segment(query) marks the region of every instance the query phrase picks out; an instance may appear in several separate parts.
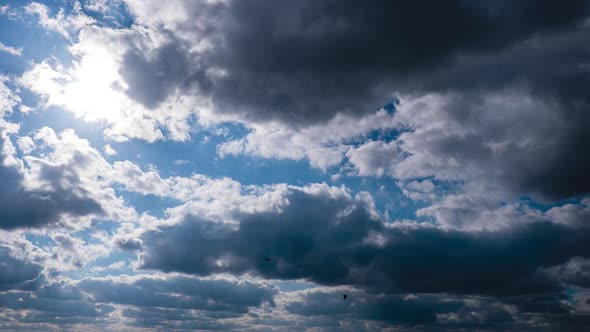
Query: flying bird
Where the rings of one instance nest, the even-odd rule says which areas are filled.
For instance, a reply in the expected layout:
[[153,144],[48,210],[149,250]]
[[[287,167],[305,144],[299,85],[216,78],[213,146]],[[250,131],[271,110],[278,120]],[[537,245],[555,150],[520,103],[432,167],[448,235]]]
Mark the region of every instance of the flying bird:
[[343,300],[346,300],[348,296],[347,294],[343,294]]
[[265,257],[264,259],[266,260],[264,261],[271,262],[270,258]]

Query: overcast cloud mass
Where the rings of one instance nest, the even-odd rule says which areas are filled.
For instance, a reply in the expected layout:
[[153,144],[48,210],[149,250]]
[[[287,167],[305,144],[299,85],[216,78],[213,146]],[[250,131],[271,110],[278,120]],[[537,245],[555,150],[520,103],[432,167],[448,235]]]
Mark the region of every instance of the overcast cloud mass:
[[7,1],[0,3],[0,331],[476,331],[587,331],[590,319],[590,1],[504,1],[200,0],[82,0]]

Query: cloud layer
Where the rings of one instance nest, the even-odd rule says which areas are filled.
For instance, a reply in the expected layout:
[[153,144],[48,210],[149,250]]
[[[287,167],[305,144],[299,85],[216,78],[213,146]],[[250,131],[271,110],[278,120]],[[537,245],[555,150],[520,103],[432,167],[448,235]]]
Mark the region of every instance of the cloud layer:
[[590,175],[589,67],[590,2],[576,0],[559,5],[553,1],[401,1],[299,0],[206,0],[91,0],[63,2],[10,2],[0,6],[0,24],[22,37],[0,36],[0,330],[87,331],[236,330],[285,331],[583,331],[590,323]]

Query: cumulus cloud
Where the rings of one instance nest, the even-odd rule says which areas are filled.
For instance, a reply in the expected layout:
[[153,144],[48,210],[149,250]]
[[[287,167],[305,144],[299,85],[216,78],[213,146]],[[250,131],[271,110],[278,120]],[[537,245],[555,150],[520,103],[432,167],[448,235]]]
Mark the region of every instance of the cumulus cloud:
[[[451,1],[435,4],[382,3],[360,6],[351,2],[313,1],[287,5],[274,2],[239,3],[174,1],[168,4],[127,1],[136,20],[149,28],[162,25],[172,36],[151,51],[140,54],[132,48],[125,55],[120,69],[128,84],[127,95],[148,107],[153,107],[178,91],[194,91],[210,100],[215,113],[235,115],[253,131],[243,139],[219,146],[220,155],[245,153],[269,158],[308,159],[314,167],[325,169],[340,164],[345,153],[359,174],[372,175],[390,173],[397,178],[432,176],[443,179],[465,179],[464,174],[498,178],[517,191],[550,199],[560,199],[586,193],[588,188],[583,171],[589,166],[584,154],[573,153],[588,140],[586,133],[588,118],[582,110],[588,103],[582,87],[588,84],[584,68],[589,59],[582,46],[588,36],[584,22],[588,14],[587,2],[576,2],[565,8],[556,8],[552,2],[503,3],[496,5]],[[351,131],[337,119],[365,117],[392,99],[396,93],[407,97],[397,120],[401,130],[408,130],[394,143],[372,142],[350,149],[340,144],[343,139],[369,134],[371,129]],[[176,63],[166,63],[167,54],[175,54]],[[315,128],[322,128],[322,135],[314,135]],[[158,78],[143,77],[157,72]],[[343,125],[335,129],[325,123]],[[205,17],[195,24],[194,16]]]
[[[324,170],[341,164],[346,157],[350,158],[358,149],[367,150],[355,147],[355,141],[363,139],[368,135],[376,132],[382,135],[398,127],[391,113],[394,104],[390,104],[388,109],[382,108],[359,119],[353,116],[340,114],[326,122],[306,126],[294,127],[278,122],[255,124],[249,124],[250,133],[243,138],[223,143],[218,146],[218,154],[223,157],[230,155],[253,155],[268,158],[302,160],[308,160],[311,166]],[[382,152],[390,152],[394,150],[394,143],[390,143]],[[384,155],[380,159],[387,160],[392,156]]]
[[400,103],[397,120],[415,130],[402,133],[398,139],[400,147],[409,156],[395,165],[394,176],[403,179],[433,176],[442,180],[478,181],[483,180],[501,181],[508,190],[547,199],[561,199],[586,193],[586,177],[583,170],[588,162],[584,155],[576,154],[570,155],[570,149],[586,139],[581,131],[577,131],[563,114],[560,106],[524,95],[507,93],[499,95],[490,95],[473,100],[454,95],[430,95]]
[[[88,195],[79,184],[79,178],[76,173],[69,169],[35,159],[30,160],[33,173],[23,174],[23,165],[16,162],[10,151],[15,150],[4,127],[0,131],[0,147],[2,151],[2,166],[0,166],[0,177],[6,186],[0,193],[0,209],[2,216],[1,228],[10,229],[21,227],[36,227],[57,221],[62,214],[67,214],[75,216],[82,216],[94,213],[101,213],[102,209],[99,203]],[[79,161],[84,163],[83,156],[79,155]],[[16,163],[11,165],[11,161]]]
[[[490,5],[483,2],[469,3],[447,1],[434,4],[419,2],[410,4],[381,2],[370,5],[360,5],[350,1],[338,2],[329,1],[307,1],[295,4],[270,1],[260,1],[255,3],[174,1],[166,4],[151,2],[126,1],[138,21],[149,26],[161,24],[185,40],[193,41],[199,38],[206,38],[210,45],[193,68],[204,65],[213,68],[222,68],[228,74],[214,80],[213,96],[221,112],[241,110],[247,112],[252,119],[279,119],[290,122],[306,122],[322,119],[328,119],[338,112],[364,113],[376,108],[388,99],[392,90],[427,79],[429,70],[445,67],[461,54],[483,54],[502,50],[537,34],[550,34],[583,22],[587,14],[587,4],[582,1],[560,9],[550,2]],[[208,84],[207,80],[201,79],[198,84]],[[257,20],[249,19],[256,14]],[[181,75],[177,82],[185,79]],[[194,20],[195,16],[205,19]]]
[[[21,79],[22,84],[45,97],[46,105],[60,105],[86,120],[106,123],[105,135],[118,140],[140,138],[153,141],[167,137],[178,141],[190,138],[190,117],[197,116],[201,124],[231,120],[244,123],[251,132],[246,137],[219,145],[219,155],[249,154],[269,158],[309,160],[312,166],[325,170],[341,164],[345,156],[359,175],[389,174],[398,179],[431,176],[446,180],[467,180],[484,176],[502,181],[519,194],[535,195],[544,199],[560,199],[588,193],[583,169],[589,168],[585,155],[573,152],[586,144],[588,118],[583,110],[588,104],[585,92],[587,54],[582,45],[586,44],[588,6],[584,0],[559,9],[551,1],[491,4],[447,1],[436,4],[383,3],[360,6],[352,2],[312,1],[289,5],[263,1],[252,3],[214,1],[200,2],[174,1],[166,3],[125,1],[138,25],[125,29],[85,27],[71,50],[81,59],[68,70],[43,63],[33,66]],[[363,146],[344,144],[371,134],[372,130],[392,129],[390,120],[371,127],[372,113],[397,95],[406,98],[399,108],[415,110],[395,116],[398,130],[407,132],[392,142],[367,142]]]
[[413,181],[406,183],[398,183],[398,186],[402,188],[402,191],[404,195],[414,200],[427,201],[431,201],[437,198],[437,195],[435,191],[436,187],[431,180],[426,179],[421,181]]
[[500,230],[466,232],[421,224],[385,224],[372,213],[366,201],[358,201],[347,195],[331,196],[324,189],[313,192],[292,188],[286,197],[289,204],[276,211],[241,214],[238,225],[207,220],[195,215],[188,215],[180,222],[143,234],[143,252],[140,262],[142,268],[206,275],[218,273],[246,274],[251,273],[268,278],[291,279],[305,279],[325,285],[349,285],[384,292],[445,292],[465,294],[511,295],[541,292],[558,292],[562,290],[560,283],[538,269],[563,264],[574,256],[588,257],[589,253],[583,248],[588,234],[587,225],[572,227],[539,218],[529,222],[525,220]]
[[104,153],[109,156],[112,156],[117,154],[116,150],[113,149],[110,144],[108,144],[103,147],[103,149]]
[[151,195],[172,198],[184,203],[168,209],[167,214],[174,220],[181,219],[188,213],[196,214],[215,220],[232,221],[235,214],[247,212],[267,211],[285,205],[285,194],[288,190],[288,186],[281,184],[264,186],[248,185],[243,185],[239,182],[226,177],[216,179],[200,174],[194,174],[190,177],[184,177],[176,176],[163,178],[154,170],[143,171],[140,167],[129,161],[115,162],[113,166],[113,181],[123,185],[127,191],[139,193],[143,195]]
[[390,174],[399,153],[399,149],[396,142],[385,143],[381,141],[370,141],[360,146],[351,148],[347,152],[347,156],[351,165],[357,170],[357,174],[361,176],[382,176],[385,174]]
[[46,262],[47,265],[51,265],[59,271],[61,272],[71,270],[75,270],[85,266],[89,263],[96,260],[107,256],[110,252],[109,247],[101,243],[92,243],[92,241],[87,242],[79,238],[60,231],[57,231],[48,233],[55,245],[50,248],[51,259]]

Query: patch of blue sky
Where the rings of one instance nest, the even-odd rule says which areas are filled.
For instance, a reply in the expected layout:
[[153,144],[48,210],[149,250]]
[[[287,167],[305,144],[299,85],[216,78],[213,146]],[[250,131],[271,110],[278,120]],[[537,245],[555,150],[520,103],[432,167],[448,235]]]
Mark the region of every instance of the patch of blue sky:
[[540,199],[535,199],[529,196],[523,196],[519,197],[519,201],[523,204],[535,209],[545,212],[554,207],[561,206],[568,204],[578,205],[588,196],[581,195],[573,197],[556,201],[550,201],[548,200],[544,201]]
[[567,300],[568,302],[573,303],[575,302],[576,296],[575,296],[578,292],[574,289],[567,289],[563,292],[565,296],[566,294]]
[[400,99],[396,97],[395,97],[390,101],[384,105],[383,104],[383,109],[389,113],[387,114],[392,114],[396,111],[397,107],[400,103]]
[[351,193],[356,194],[363,191],[371,193],[377,209],[381,214],[387,213],[391,221],[400,220],[412,220],[416,219],[415,212],[417,208],[423,206],[423,202],[414,201],[403,195],[402,191],[397,185],[395,180],[389,177],[364,177],[353,176],[349,177],[343,177],[334,184],[338,185],[342,184],[351,189]]
[[32,243],[34,245],[41,248],[44,247],[55,244],[54,243],[54,242],[48,235],[38,232],[30,233],[32,232],[28,232],[24,234],[25,239]]
[[[110,235],[114,234],[115,231],[119,228],[120,224],[121,223],[117,222],[100,218],[96,218],[91,221],[91,226],[95,229],[99,229],[105,232]],[[84,230],[79,234],[87,234],[85,235],[93,234],[93,230],[91,229],[86,229],[88,230]]]
[[120,224],[117,223],[116,227],[112,227],[110,224],[102,223],[96,221],[92,223],[93,227],[89,227],[75,232],[71,232],[70,235],[77,238],[84,240],[87,244],[96,244],[101,242],[101,239],[94,236],[97,230],[103,231],[112,234]]
[[252,184],[259,185],[279,183],[284,183],[292,185],[301,186],[310,183],[330,182],[330,174],[314,168],[310,167],[308,161],[304,160],[296,160],[268,159],[241,155],[239,156],[228,156],[218,161],[216,168],[224,173],[231,174],[232,178],[244,184]]
[[[27,62],[22,57],[18,56],[5,52],[0,51],[0,74],[7,76],[15,76],[19,75],[24,71],[27,66]],[[11,47],[18,48],[18,46],[13,46],[16,45],[8,42],[4,42],[0,36],[0,41],[6,46]],[[0,32],[3,28],[0,24]]]
[[88,16],[96,20],[98,26],[104,27],[117,28],[129,28],[134,24],[134,20],[128,10],[127,6],[121,1],[109,1],[107,11],[105,12],[99,10],[95,10],[84,6],[84,13]]
[[112,186],[117,194],[123,196],[126,204],[134,207],[139,214],[145,213],[160,218],[166,218],[165,209],[180,205],[182,202],[174,198],[168,197],[162,197],[151,194],[144,195],[139,193],[131,192],[125,190],[117,185]]
[[0,52],[0,70],[6,74],[13,75],[20,75],[23,71],[27,69],[31,61],[38,62],[55,57],[63,63],[70,62],[73,58],[67,48],[68,44],[68,40],[60,34],[54,31],[47,30],[40,25],[36,15],[26,14],[22,8],[24,3],[20,1],[15,1],[14,8],[19,8],[19,15],[15,18],[4,15],[0,15],[0,42],[8,46],[18,48],[22,48],[22,56],[15,56],[4,52]]
[[588,300],[588,296],[590,295],[590,291],[588,288],[576,286],[572,286],[574,287],[567,288],[563,293],[566,297],[566,301],[570,303],[574,303],[584,301],[588,304],[590,304],[590,300]]
[[[135,253],[116,249],[111,252],[108,256],[99,258],[79,268],[61,272],[62,276],[72,279],[77,280],[83,279],[89,277],[103,277],[115,275],[131,275],[138,274],[138,271],[134,271],[132,264],[137,259],[137,255]],[[109,268],[113,263],[123,262],[123,265]]]
[[302,280],[276,280],[278,281],[273,281],[273,284],[279,287],[280,291],[283,292],[292,292],[310,289],[318,287],[316,284]]

